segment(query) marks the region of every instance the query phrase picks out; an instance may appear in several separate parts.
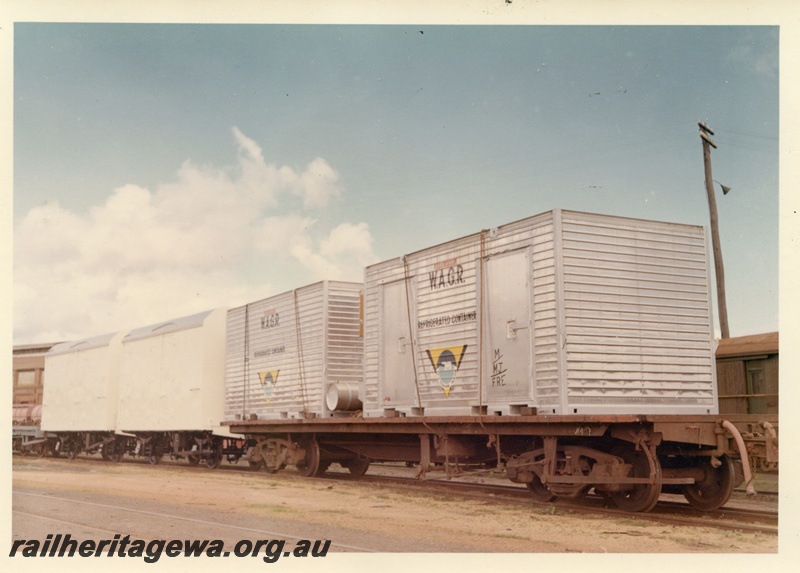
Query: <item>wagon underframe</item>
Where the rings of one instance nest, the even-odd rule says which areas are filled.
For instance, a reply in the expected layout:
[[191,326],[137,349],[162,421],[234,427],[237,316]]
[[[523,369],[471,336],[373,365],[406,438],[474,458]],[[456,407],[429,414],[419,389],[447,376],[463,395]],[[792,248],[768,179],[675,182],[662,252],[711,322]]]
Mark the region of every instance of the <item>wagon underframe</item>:
[[[526,484],[535,498],[546,502],[557,497],[580,497],[591,489],[630,511],[647,511],[654,506],[662,490],[682,493],[696,507],[709,511],[726,503],[734,487],[746,479],[751,490],[750,460],[741,434],[752,435],[754,428],[773,428],[778,419],[753,416],[618,415],[587,416],[490,416],[259,420],[230,422],[230,431],[245,435],[254,446],[247,451],[250,464],[262,463],[270,473],[294,464],[304,475],[318,475],[336,461],[354,473],[363,473],[370,462],[398,461],[416,465],[416,476],[422,480],[431,472],[444,472],[450,477],[472,470],[503,469],[510,480]],[[777,464],[777,448],[768,449]],[[773,445],[768,436],[765,444]]]

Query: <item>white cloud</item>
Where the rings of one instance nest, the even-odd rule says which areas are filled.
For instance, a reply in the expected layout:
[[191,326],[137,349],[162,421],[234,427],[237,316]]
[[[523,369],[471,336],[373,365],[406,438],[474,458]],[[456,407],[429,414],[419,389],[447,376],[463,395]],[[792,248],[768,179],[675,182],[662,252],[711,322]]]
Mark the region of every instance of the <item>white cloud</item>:
[[263,155],[260,146],[253,140],[244,135],[239,128],[234,126],[232,129],[234,135],[240,148],[240,152],[244,154],[256,162],[263,163]]
[[378,261],[374,254],[372,237],[366,222],[355,225],[348,223],[342,223],[331,231],[330,235],[320,243],[320,255],[342,262],[351,261],[358,263],[358,267],[364,267]]
[[256,142],[246,137],[239,129],[234,127],[234,134],[240,147],[241,186],[256,198],[260,197],[268,206],[276,204],[279,192],[289,191],[303,200],[303,207],[310,209],[318,209],[326,207],[332,199],[338,198],[341,194],[338,173],[322,158],[317,157],[307,165],[305,171],[298,173],[289,166],[278,167],[265,163],[262,151]]
[[323,158],[316,158],[308,165],[306,170],[301,177],[301,184],[296,187],[296,192],[303,197],[304,206],[308,208],[322,208],[333,198],[338,198],[341,193],[338,187],[339,176],[327,163]]
[[367,224],[343,222],[331,230],[323,228],[308,211],[324,207],[341,195],[338,173],[322,158],[313,159],[301,173],[288,166],[268,165],[258,144],[236,128],[232,130],[239,149],[237,165],[221,167],[198,166],[189,161],[178,167],[175,180],[151,190],[131,183],[113,190],[103,204],[92,206],[86,213],[75,213],[54,203],[32,209],[15,227],[14,272],[15,343],[73,339],[128,329],[220,306],[232,307],[323,279],[361,280],[363,265],[376,261]]
[[315,223],[314,219],[295,214],[280,216],[264,217],[253,230],[253,246],[258,252],[279,255],[284,255],[290,252],[294,245],[302,245],[310,248],[311,244],[310,230]]
[[363,271],[364,267],[377,261],[372,244],[372,238],[367,225],[363,222],[356,225],[348,223],[342,223],[331,231],[327,238],[321,239],[319,251],[315,252],[307,245],[297,243],[292,250],[292,254],[308,268],[313,271],[318,280],[326,279],[345,280],[358,282],[363,280]]

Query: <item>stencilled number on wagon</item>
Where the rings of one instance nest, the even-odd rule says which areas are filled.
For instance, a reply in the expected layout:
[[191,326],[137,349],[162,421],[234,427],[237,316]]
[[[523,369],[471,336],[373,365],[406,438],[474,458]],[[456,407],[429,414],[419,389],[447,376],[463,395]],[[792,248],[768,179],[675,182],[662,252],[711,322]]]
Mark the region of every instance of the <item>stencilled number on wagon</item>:
[[574,435],[579,436],[584,436],[591,435],[592,431],[591,427],[587,426],[578,426],[575,430]]
[[273,328],[279,326],[279,313],[274,310],[269,311],[265,311],[261,319],[261,329],[268,329]]
[[507,371],[503,364],[503,355],[501,349],[494,349],[493,369],[491,378],[492,382],[492,387],[500,387],[506,385],[505,379]]

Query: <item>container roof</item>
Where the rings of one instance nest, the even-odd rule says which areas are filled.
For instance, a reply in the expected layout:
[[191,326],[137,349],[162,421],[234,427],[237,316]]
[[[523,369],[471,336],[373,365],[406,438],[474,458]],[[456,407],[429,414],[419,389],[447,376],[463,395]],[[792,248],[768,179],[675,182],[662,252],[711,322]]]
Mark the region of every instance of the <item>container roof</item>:
[[92,349],[110,346],[113,339],[122,333],[111,333],[90,338],[80,340],[61,343],[54,346],[47,352],[46,356],[51,356],[89,350]]
[[[619,216],[564,209],[553,209],[497,226],[491,229],[486,229],[437,244],[403,255],[407,258],[447,245],[451,245],[463,241],[471,241],[480,236],[485,232],[489,232],[490,239],[506,230],[522,224],[526,224],[536,219],[543,219],[554,218],[559,211],[563,216],[604,220],[620,226],[643,223],[653,225],[665,226],[674,229],[682,228],[687,229],[702,230],[703,226],[648,219]],[[370,268],[393,263],[398,260],[402,260],[404,256],[400,256],[392,259],[381,261],[365,267]]]
[[159,336],[170,333],[197,328],[203,326],[207,318],[212,314],[216,312],[224,312],[224,309],[216,309],[188,316],[162,322],[132,330],[123,340],[123,343],[139,340],[155,336]]

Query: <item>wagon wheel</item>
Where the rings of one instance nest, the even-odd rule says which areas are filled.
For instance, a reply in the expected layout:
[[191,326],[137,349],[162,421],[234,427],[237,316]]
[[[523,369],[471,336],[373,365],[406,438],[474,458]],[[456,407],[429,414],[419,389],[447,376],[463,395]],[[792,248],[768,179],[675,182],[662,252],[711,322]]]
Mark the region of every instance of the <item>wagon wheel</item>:
[[285,445],[275,441],[270,441],[266,449],[262,448],[262,457],[265,469],[268,474],[273,474],[285,468],[285,463],[276,463],[276,461],[280,456],[282,459],[282,453],[287,449]]
[[77,457],[78,452],[79,448],[78,444],[72,439],[68,438],[63,443],[62,449],[68,459],[73,460]]
[[151,444],[150,453],[147,459],[151,465],[155,465],[159,464],[163,456],[163,448],[159,443]]
[[[315,439],[311,439],[304,447],[306,453],[304,459],[296,465],[297,469],[302,476],[307,477],[317,476],[321,474],[320,469],[320,452],[319,447]],[[322,471],[324,472],[324,467]]]
[[196,466],[198,465],[200,461],[200,456],[191,454],[187,456],[187,460],[190,466]]
[[272,466],[268,464],[265,462],[264,468],[267,474],[274,474],[281,470],[285,468],[285,464],[280,464],[277,466]]
[[536,473],[533,473],[533,478],[531,482],[527,482],[526,485],[535,501],[543,503],[547,503],[556,500],[557,496],[551,492],[549,488],[544,484]]
[[370,460],[365,458],[352,458],[341,463],[347,469],[353,477],[360,477],[364,475],[367,471],[370,465]]
[[[109,444],[108,453],[108,459],[115,463],[117,463],[122,459],[122,455],[126,452],[123,444],[115,440]],[[103,452],[105,453],[105,448],[103,448]]]
[[46,443],[40,443],[32,446],[32,452],[35,456],[40,457],[44,457],[47,452],[47,447]]
[[223,458],[221,450],[218,448],[214,448],[211,454],[205,458],[205,464],[208,469],[216,469],[220,467]]
[[[263,458],[261,459],[256,461],[248,460],[249,467],[253,470],[256,471],[260,470],[266,466],[266,462]],[[273,473],[275,472],[270,472]]]
[[[532,476],[532,480],[529,482],[524,482],[534,500],[541,503],[547,503],[555,500],[558,497],[550,491],[549,487],[544,484],[538,474],[531,470]],[[532,463],[542,464],[544,459],[544,454],[540,453],[539,455],[535,455],[531,460]]]
[[266,467],[265,451],[256,444],[249,442],[245,444],[246,449],[243,457],[247,462],[250,469],[257,471]]
[[[661,490],[661,483],[662,477],[661,466],[658,460],[654,455],[655,473],[655,479],[653,484],[635,484],[632,489],[615,492],[611,492],[610,497],[619,508],[632,512],[645,512],[651,510],[657,503]],[[617,449],[614,454],[624,459],[625,462],[633,466],[633,477],[646,478],[650,476],[650,467],[647,455],[643,449],[635,450],[631,445]]]
[[279,464],[275,466],[268,464],[270,463],[264,462],[264,468],[268,474],[273,474],[277,473],[287,466],[285,465],[287,464]]
[[208,444],[211,449],[211,453],[206,456],[204,456],[203,460],[205,464],[208,469],[213,470],[217,469],[222,463],[222,448],[219,443],[214,440],[209,440],[209,444]]
[[682,485],[682,494],[693,507],[702,511],[712,511],[724,505],[728,500],[734,488],[734,468],[733,461],[728,456],[724,455],[719,458],[721,465],[715,468],[712,466],[710,458],[704,458],[698,464],[704,471],[704,476],[702,480],[693,484]]
[[101,445],[99,451],[101,458],[105,461],[110,461],[111,455],[111,442],[106,442]]

